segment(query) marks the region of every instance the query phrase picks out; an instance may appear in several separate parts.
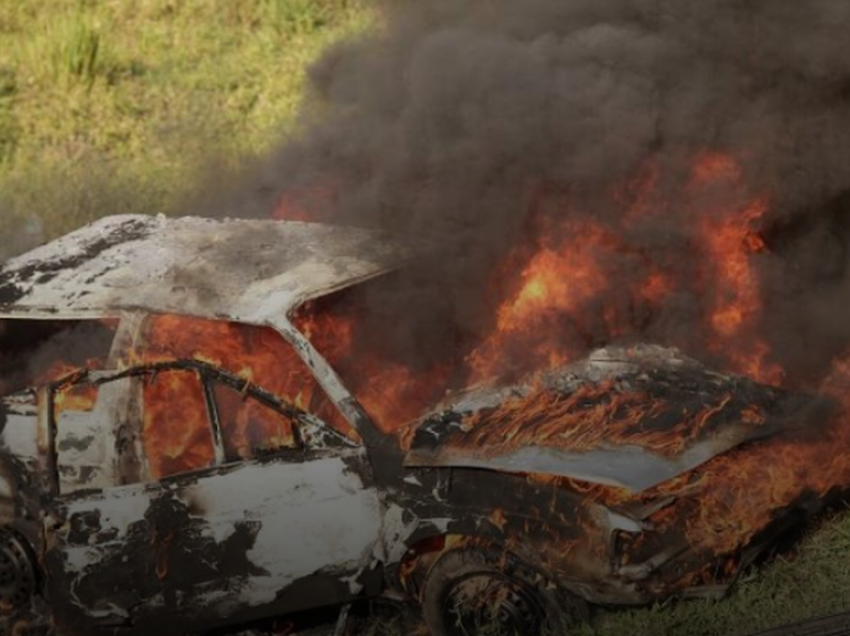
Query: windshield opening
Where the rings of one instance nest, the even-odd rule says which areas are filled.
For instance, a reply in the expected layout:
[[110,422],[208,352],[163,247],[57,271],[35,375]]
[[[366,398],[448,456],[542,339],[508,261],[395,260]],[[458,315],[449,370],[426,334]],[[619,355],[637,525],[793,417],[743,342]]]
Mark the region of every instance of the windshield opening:
[[425,298],[411,289],[409,272],[390,274],[309,302],[299,307],[290,317],[291,322],[313,345],[339,375],[346,386],[383,432],[398,433],[441,399],[448,391],[462,386],[464,378],[457,370],[462,368],[463,338],[454,325],[454,321],[440,319],[444,309],[434,302],[424,303]]

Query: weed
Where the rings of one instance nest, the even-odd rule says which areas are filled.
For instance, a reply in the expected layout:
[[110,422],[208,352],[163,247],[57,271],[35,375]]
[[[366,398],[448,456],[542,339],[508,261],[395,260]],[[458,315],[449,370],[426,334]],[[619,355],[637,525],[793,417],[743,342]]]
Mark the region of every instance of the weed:
[[261,0],[261,14],[264,21],[280,34],[290,36],[307,34],[326,27],[333,23],[337,18],[350,10],[353,4],[350,0]]
[[99,57],[101,46],[101,39],[99,33],[90,26],[81,21],[75,25],[68,41],[59,49],[58,54],[61,58],[57,66],[64,66],[64,70],[71,76],[77,78],[89,86],[93,83],[99,72],[101,64]]
[[17,86],[16,77],[13,70],[0,67],[0,166],[12,162],[20,130],[13,112],[12,100],[16,92]]

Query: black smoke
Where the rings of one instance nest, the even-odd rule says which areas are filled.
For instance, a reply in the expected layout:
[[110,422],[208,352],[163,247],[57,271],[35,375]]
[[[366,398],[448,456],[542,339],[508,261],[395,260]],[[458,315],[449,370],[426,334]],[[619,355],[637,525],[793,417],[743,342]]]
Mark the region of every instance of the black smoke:
[[[755,256],[766,313],[749,337],[764,335],[791,382],[816,377],[850,342],[848,253],[850,188],[850,4],[825,0],[802,3],[785,0],[482,0],[466,2],[430,0],[387,6],[381,28],[331,49],[312,68],[299,133],[272,155],[250,166],[236,188],[213,190],[203,209],[266,216],[283,200],[309,210],[312,218],[458,240],[460,246],[403,292],[404,305],[428,316],[444,341],[448,330],[471,341],[492,324],[492,281],[497,268],[520,246],[551,239],[554,226],[539,219],[589,218],[610,228],[628,247],[629,256],[607,266],[610,284],[600,292],[599,304],[626,303],[616,292],[629,286],[647,261],[686,282],[706,275],[694,239],[696,211],[739,210],[748,198],[768,194],[768,211],[755,228],[769,248]],[[657,308],[620,307],[631,314],[631,337],[668,341],[711,357],[697,326],[706,298],[724,293],[708,279],[700,289],[688,284]],[[685,185],[696,154],[708,151],[734,155],[744,173],[739,184],[694,195]],[[648,205],[656,208],[650,219],[631,225],[623,219],[630,205],[612,194],[639,177],[649,164],[658,172]],[[590,326],[581,335],[590,347],[603,343],[610,334]],[[427,339],[427,326],[410,334],[411,340]]]

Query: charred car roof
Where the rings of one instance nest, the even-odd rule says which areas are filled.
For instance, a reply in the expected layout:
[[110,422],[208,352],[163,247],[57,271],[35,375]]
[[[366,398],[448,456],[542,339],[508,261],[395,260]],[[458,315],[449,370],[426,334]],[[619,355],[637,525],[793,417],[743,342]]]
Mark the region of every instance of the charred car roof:
[[501,388],[481,387],[467,392],[442,405],[417,428],[405,460],[406,466],[451,466],[558,475],[640,492],[687,472],[744,443],[783,431],[827,421],[833,405],[829,399],[788,392],[741,377],[716,373],[674,349],[651,345],[631,347],[610,347],[596,351],[587,358],[524,384]]
[[173,313],[265,325],[271,317],[281,317],[303,302],[398,267],[428,250],[424,243],[372,230],[307,223],[264,220],[217,220],[194,217],[171,218],[140,215],[120,215],[105,218],[6,262],[0,270],[0,317],[97,319],[126,311],[141,310],[154,313]]

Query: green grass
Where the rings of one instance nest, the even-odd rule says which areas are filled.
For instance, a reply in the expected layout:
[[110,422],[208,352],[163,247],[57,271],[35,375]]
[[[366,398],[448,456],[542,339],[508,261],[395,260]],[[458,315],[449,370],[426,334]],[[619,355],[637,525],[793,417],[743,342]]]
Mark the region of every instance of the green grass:
[[330,43],[361,32],[375,20],[368,0],[0,0],[0,258],[20,250],[37,237],[49,239],[92,219],[108,213],[168,210],[210,162],[236,162],[243,156],[263,151],[280,139],[291,125],[301,96],[306,67]]
[[[64,233],[98,216],[115,213],[171,211],[211,162],[233,163],[269,148],[290,131],[302,92],[305,68],[329,44],[367,29],[376,20],[368,0],[0,0],[0,258]],[[667,604],[648,609],[601,613],[579,635],[660,634],[702,635],[744,634],[787,621],[850,608],[850,515],[844,514],[808,536],[794,558],[786,557],[748,575],[728,599],[717,603],[697,601]]]

